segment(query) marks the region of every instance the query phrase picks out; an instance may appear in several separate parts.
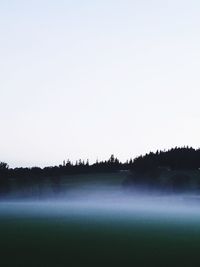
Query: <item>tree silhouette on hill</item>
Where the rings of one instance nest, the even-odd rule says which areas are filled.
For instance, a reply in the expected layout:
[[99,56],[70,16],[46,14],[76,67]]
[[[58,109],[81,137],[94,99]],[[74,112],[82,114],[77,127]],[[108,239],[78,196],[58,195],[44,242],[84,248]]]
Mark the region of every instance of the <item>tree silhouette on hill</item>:
[[[68,160],[64,160],[62,165],[56,166],[52,166],[41,168],[37,167],[27,168],[10,168],[5,162],[0,162],[0,190],[2,189],[5,191],[9,189],[10,180],[14,180],[19,184],[25,184],[36,183],[40,184],[47,179],[51,179],[53,184],[58,184],[62,177],[67,177],[68,175],[100,173],[108,173],[128,170],[136,180],[141,181],[158,183],[159,179],[161,178],[161,174],[172,173],[174,184],[179,184],[183,180],[185,184],[189,179],[187,174],[183,174],[183,172],[195,171],[199,174],[194,177],[200,180],[200,149],[194,149],[191,147],[182,147],[180,148],[176,147],[169,150],[151,152],[142,156],[142,155],[134,159],[130,159],[123,163],[121,162],[112,154],[108,160],[102,161],[97,161],[90,165],[89,160],[85,161],[80,159],[75,164]],[[174,173],[175,170],[183,171],[181,173]]]
[[197,150],[188,147],[178,148],[177,147],[167,151],[158,151],[155,153],[150,152],[149,154],[135,158],[133,163],[132,168],[133,169],[139,172],[147,172],[156,168],[163,167],[173,170],[177,169],[188,170],[196,169],[196,170],[200,168],[200,151],[198,148]]

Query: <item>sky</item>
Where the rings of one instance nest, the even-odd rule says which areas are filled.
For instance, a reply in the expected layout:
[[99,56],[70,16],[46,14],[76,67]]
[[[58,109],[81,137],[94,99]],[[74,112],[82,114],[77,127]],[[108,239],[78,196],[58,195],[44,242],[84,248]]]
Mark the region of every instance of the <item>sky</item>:
[[22,166],[45,166],[61,164],[65,158],[74,161],[80,158],[92,161],[106,159],[113,154],[122,161],[152,151],[187,145],[200,148],[200,108],[199,104],[200,94],[200,33],[200,2],[196,0],[100,0],[71,1],[63,0],[0,0],[0,161],[6,161],[11,167]]

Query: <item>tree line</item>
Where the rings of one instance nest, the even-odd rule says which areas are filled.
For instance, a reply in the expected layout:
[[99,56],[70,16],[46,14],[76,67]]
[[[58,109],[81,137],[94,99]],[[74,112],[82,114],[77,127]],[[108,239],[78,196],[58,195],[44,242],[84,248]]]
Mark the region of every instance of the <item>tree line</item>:
[[[196,149],[189,147],[182,147],[180,148],[176,147],[169,150],[152,152],[129,160],[123,163],[112,154],[109,159],[104,161],[97,161],[91,165],[87,159],[87,161],[79,160],[74,164],[70,160],[64,161],[62,165],[41,168],[37,167],[27,168],[9,168],[8,164],[0,161],[0,190],[4,191],[9,190],[11,184],[15,184],[21,186],[33,184],[39,185],[44,184],[44,181],[49,180],[55,188],[57,187],[63,177],[69,176],[67,175],[101,173],[108,173],[122,171],[129,171],[132,181],[150,183],[159,183],[162,174],[166,176],[172,175],[169,180],[173,183],[181,184],[183,181],[187,184],[191,177],[182,174],[187,170],[194,170],[200,173],[200,149]],[[181,174],[175,174],[173,170],[182,170]],[[200,176],[198,173],[196,180],[199,180]]]
[[63,162],[63,164],[58,166],[51,166],[42,168],[38,167],[25,168],[19,167],[21,168],[9,168],[8,164],[0,161],[0,178],[11,178],[34,177],[38,178],[41,177],[52,177],[68,175],[77,174],[97,173],[112,172],[129,169],[133,161],[132,159],[128,160],[124,163],[120,162],[114,155],[111,155],[109,159],[104,161],[97,161],[93,164],[89,164],[89,161],[79,160],[73,163],[69,160]]
[[38,167],[26,168],[9,168],[8,164],[0,161],[0,178],[12,177],[13,178],[23,177],[27,176],[42,177],[49,176],[47,177],[55,176],[59,176],[71,174],[80,174],[108,172],[113,172],[121,170],[127,170],[144,173],[154,170],[158,168],[167,168],[171,170],[179,169],[186,170],[186,169],[195,170],[200,169],[200,149],[195,149],[191,147],[176,147],[169,150],[151,152],[147,154],[139,156],[134,159],[130,159],[123,163],[117,158],[112,154],[109,159],[104,161],[97,161],[90,165],[89,161],[79,160],[73,163],[69,160],[63,161],[63,165],[46,167],[42,168]]

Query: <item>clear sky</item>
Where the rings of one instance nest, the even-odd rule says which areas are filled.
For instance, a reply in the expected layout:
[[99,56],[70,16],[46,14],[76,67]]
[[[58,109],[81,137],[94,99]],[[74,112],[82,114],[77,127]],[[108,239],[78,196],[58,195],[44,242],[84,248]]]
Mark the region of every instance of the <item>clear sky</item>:
[[18,166],[53,165],[60,164],[65,159],[75,160],[80,158],[93,160],[108,158],[112,152],[122,161],[146,152],[186,145],[200,148],[200,2],[192,0],[188,1],[180,0],[75,0],[71,1],[63,0],[0,0],[0,161],[5,161],[12,167]]

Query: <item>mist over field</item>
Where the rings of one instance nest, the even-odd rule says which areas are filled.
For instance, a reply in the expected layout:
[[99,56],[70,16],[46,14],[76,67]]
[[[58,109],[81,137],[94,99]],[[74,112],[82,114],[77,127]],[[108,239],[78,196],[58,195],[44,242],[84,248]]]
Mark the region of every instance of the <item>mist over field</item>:
[[108,219],[114,216],[118,220],[122,219],[127,220],[133,220],[139,217],[148,219],[157,218],[163,219],[169,218],[173,219],[184,218],[191,220],[194,218],[200,220],[200,198],[198,194],[187,192],[182,193],[166,192],[159,190],[143,188],[142,186],[133,188],[126,188],[119,184],[114,185],[101,182],[89,182],[65,186],[65,189],[60,192],[54,192],[50,189],[40,195],[40,193],[27,196],[18,192],[16,192],[6,197],[1,199],[0,208],[0,216],[6,215],[33,216],[45,216],[67,218],[74,216],[79,216],[88,217],[95,216],[96,218],[100,218],[104,217]]
[[[6,266],[42,266],[77,266],[121,266],[125,261],[127,265],[146,266],[162,266],[164,259],[167,266],[178,266],[179,263],[186,264],[199,262],[200,226],[200,199],[199,195],[190,191],[182,193],[169,192],[141,187],[127,187],[122,183],[126,176],[124,172],[112,174],[100,174],[69,176],[67,180],[63,179],[60,185],[45,182],[44,189],[41,184],[17,188],[8,195],[0,198],[0,229],[1,237],[0,248],[3,253],[0,260]],[[34,256],[37,250],[37,257]]]

